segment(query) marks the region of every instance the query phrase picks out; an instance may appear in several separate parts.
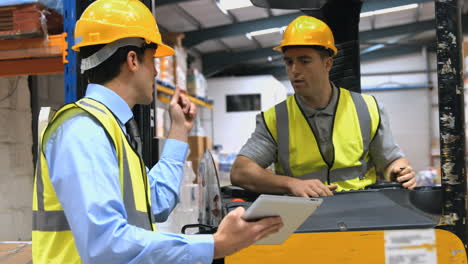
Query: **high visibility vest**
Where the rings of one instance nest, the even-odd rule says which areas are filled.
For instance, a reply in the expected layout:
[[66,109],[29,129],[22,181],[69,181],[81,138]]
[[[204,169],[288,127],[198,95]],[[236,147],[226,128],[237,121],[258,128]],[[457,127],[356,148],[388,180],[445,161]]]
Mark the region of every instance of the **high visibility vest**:
[[[113,114],[103,104],[88,98],[84,98],[75,103],[67,104],[59,110],[41,136],[39,156],[36,168],[33,196],[33,207],[32,255],[34,264],[65,263],[82,263],[76,247],[75,242],[67,220],[50,179],[49,171],[45,155],[45,149],[49,138],[56,129],[67,120],[78,114],[86,113],[97,120],[107,133],[115,149],[118,160],[120,188],[127,216],[127,222],[132,225],[149,230],[155,230],[154,219],[151,209],[150,188],[146,173],[146,169],[143,161],[131,146]],[[66,197],[72,200],[73,197]]]
[[283,102],[269,109],[262,114],[268,130],[278,146],[278,158],[275,164],[277,174],[297,177],[303,179],[318,179],[325,183],[338,185],[338,191],[356,189],[361,189],[370,184],[375,183],[376,179],[375,166],[369,161],[369,144],[376,134],[379,126],[380,116],[377,104],[373,96],[356,93],[340,88],[338,96],[338,101],[335,110],[332,132],[332,144],[334,156],[333,161],[328,164],[323,157],[315,135],[303,111],[297,103],[294,95],[290,96]]

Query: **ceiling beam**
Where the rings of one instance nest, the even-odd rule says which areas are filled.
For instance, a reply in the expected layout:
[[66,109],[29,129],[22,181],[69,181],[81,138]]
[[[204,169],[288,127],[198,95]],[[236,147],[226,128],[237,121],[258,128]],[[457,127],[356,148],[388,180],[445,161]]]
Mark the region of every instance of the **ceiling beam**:
[[[364,62],[374,60],[382,59],[391,57],[395,57],[409,54],[414,53],[420,53],[422,49],[422,44],[421,46],[417,45],[412,46],[408,45],[404,45],[406,46],[396,46],[382,49],[361,55],[360,58],[361,62]],[[428,50],[432,51],[435,51],[435,45]]]
[[[359,33],[359,40],[362,42],[366,42],[377,39],[406,34],[409,32],[413,33],[417,33],[430,30],[435,30],[435,26],[436,24],[435,19],[431,19],[433,20],[429,20],[418,22],[412,23],[395,26],[376,29],[375,30],[363,31]],[[462,25],[463,33],[468,33],[468,14],[462,14]]]
[[275,16],[271,18],[266,18],[254,20],[228,25],[209,28],[187,32],[184,33],[185,37],[183,42],[186,47],[190,48],[204,41],[214,39],[222,38],[232,36],[242,35],[253,31],[277,27],[281,27],[288,24],[299,15],[303,13],[294,13],[286,15]]
[[426,31],[431,30],[435,30],[435,19],[425,21],[406,24],[395,26],[376,29],[372,30],[364,31],[359,32],[359,40],[363,42],[367,42],[371,40],[379,39],[406,34],[409,32],[413,33]]
[[[263,58],[278,55],[278,52],[272,50],[272,46],[267,48],[257,49],[232,53],[220,52],[205,54],[203,56],[204,73],[209,76],[224,69],[229,66],[239,64],[248,60]],[[377,39],[390,37],[405,34],[408,32],[417,33],[435,29],[435,20],[425,21],[407,24],[383,28],[373,30],[363,31],[359,33],[359,38],[361,42],[368,42]],[[462,26],[464,33],[468,33],[468,14],[464,14],[462,17]],[[373,55],[378,53],[372,52],[361,56],[364,58],[370,58],[377,55]],[[426,43],[419,43],[419,48]]]
[[278,52],[271,51],[273,49],[269,47],[267,48],[262,48],[241,52],[232,53],[226,52],[217,52],[208,54],[202,56],[203,66],[204,70],[203,71],[205,75],[210,76],[219,72],[223,70],[230,65],[234,65],[243,62],[257,58],[266,58],[273,55],[278,55]]
[[155,0],[155,2],[156,8],[161,6],[171,4],[175,4],[185,2],[194,1],[192,0]]
[[[378,59],[382,59],[400,56],[416,53],[420,53],[422,48],[417,46],[404,46],[400,47],[391,47],[375,51],[371,53],[361,56],[361,62],[365,62]],[[238,75],[263,75],[268,74],[273,75],[280,78],[288,78],[284,66],[255,67],[251,66],[245,66],[245,69],[242,69],[243,66],[239,66],[238,68],[232,70],[232,72],[227,71],[228,75],[230,73]],[[435,52],[435,45],[434,45],[428,49],[431,52]]]
[[428,2],[433,2],[433,0],[391,0],[393,1],[385,0],[368,0],[363,2],[363,4],[361,12],[365,12],[372,11],[389,8],[400,6],[417,3],[418,4]]
[[[283,15],[236,23],[234,24],[220,26],[187,32],[185,32],[184,45],[189,48],[190,48],[204,41],[214,39],[222,38],[231,36],[242,35],[253,31],[276,27],[282,27],[288,24],[297,17],[304,14],[301,12],[291,14]],[[385,0],[369,0],[364,2],[361,12],[365,12],[415,3],[422,3],[434,0],[395,0],[391,1]]]
[[[278,55],[277,51],[272,50],[269,46],[268,48],[257,49],[234,53],[224,52],[219,52],[207,54],[202,56],[203,66],[203,73],[208,77],[220,72],[233,65],[237,65],[249,60],[258,59]],[[420,45],[409,45],[393,46],[371,52],[361,55],[361,62],[366,61],[380,59],[392,56],[398,56],[421,51],[422,44]]]

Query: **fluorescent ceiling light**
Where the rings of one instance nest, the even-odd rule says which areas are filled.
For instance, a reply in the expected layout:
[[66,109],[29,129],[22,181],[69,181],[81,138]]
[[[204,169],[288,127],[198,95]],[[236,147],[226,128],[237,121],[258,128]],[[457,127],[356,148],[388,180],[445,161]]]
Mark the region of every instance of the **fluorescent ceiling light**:
[[360,16],[361,18],[370,16],[383,14],[388,13],[401,11],[411,9],[417,8],[418,6],[418,4],[408,4],[410,5],[406,5],[390,8],[382,9],[374,11],[365,12],[360,14]]
[[251,32],[246,34],[246,36],[248,39],[252,39],[253,36],[255,36],[269,34],[278,32],[281,33],[285,30],[286,27],[281,27],[279,28],[272,28],[256,31]]
[[218,0],[219,5],[224,9],[227,10],[242,8],[246,7],[253,6],[250,0]]

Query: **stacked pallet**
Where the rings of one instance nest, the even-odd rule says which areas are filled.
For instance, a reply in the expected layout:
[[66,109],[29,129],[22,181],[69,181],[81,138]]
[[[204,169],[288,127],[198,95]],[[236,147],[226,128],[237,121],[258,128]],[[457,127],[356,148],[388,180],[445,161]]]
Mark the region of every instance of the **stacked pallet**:
[[8,76],[27,75],[46,74],[63,72],[63,65],[66,61],[67,42],[65,40],[66,35],[63,31],[63,20],[61,15],[53,10],[47,9],[44,5],[37,3],[25,4],[7,6],[0,6],[0,77]]
[[22,38],[39,37],[48,34],[58,34],[63,32],[63,20],[61,15],[55,11],[51,10],[40,4],[35,3],[33,4],[26,4],[0,7],[0,39],[9,39]]

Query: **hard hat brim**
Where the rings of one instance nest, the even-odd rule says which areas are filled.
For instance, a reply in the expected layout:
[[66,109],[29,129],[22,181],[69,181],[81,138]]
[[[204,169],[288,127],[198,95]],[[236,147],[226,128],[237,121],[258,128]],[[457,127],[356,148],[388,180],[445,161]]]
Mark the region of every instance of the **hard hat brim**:
[[169,46],[162,43],[161,42],[158,46],[154,55],[154,57],[158,58],[161,57],[171,56],[175,54],[174,49]]
[[282,52],[282,47],[283,46],[279,45],[275,47],[273,47],[273,50],[280,52]]
[[335,48],[337,47],[326,47],[322,45],[318,44],[316,45],[308,43],[297,43],[293,44],[279,45],[273,48],[273,50],[283,53],[283,47],[292,46],[320,46],[325,48],[330,49],[333,51],[333,56],[336,56],[338,52],[339,51]]
[[[154,56],[155,58],[162,57],[171,56],[175,54],[174,49],[169,46],[162,43],[159,43],[155,53]],[[73,50],[78,52],[80,51],[80,47],[82,47],[82,46],[77,44],[72,47]],[[106,43],[98,43],[95,45],[101,45]]]

